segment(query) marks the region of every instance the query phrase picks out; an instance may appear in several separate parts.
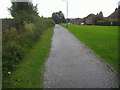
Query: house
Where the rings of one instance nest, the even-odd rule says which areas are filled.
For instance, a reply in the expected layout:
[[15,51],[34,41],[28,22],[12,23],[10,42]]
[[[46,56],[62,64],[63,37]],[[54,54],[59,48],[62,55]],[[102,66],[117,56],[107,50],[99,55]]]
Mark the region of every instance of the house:
[[70,19],[69,23],[72,24],[76,24],[80,25],[84,23],[83,20],[84,19],[77,18],[75,19]]
[[118,20],[119,19],[120,21],[120,16],[118,16],[119,14],[118,13],[120,12],[120,8],[116,8],[114,12],[106,18],[109,20]]
[[84,18],[85,22],[85,24],[90,25],[94,25],[95,23],[94,18],[95,20],[96,15],[92,14],[88,15],[88,16]]

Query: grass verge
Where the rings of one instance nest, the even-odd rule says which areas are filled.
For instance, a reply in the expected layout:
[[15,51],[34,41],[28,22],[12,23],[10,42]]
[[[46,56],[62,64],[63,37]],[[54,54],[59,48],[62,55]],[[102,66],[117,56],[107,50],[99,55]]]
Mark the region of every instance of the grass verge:
[[7,88],[43,88],[42,72],[45,62],[45,61],[49,54],[49,52],[51,45],[51,40],[53,33],[53,28],[49,28],[51,29],[43,30],[42,36],[41,36],[39,41],[35,44],[32,45],[34,45],[32,49],[30,49],[28,53],[27,52],[21,63],[17,65],[17,69],[11,74],[13,75],[8,76],[7,80],[4,80],[4,82],[3,89],[4,87]]
[[[67,29],[77,37],[77,38],[88,46],[97,53],[100,57],[104,59],[104,61],[108,63],[110,65],[116,70],[118,71],[118,27],[116,26],[87,26],[73,25],[71,23]],[[63,23],[61,26],[65,27],[65,26]]]

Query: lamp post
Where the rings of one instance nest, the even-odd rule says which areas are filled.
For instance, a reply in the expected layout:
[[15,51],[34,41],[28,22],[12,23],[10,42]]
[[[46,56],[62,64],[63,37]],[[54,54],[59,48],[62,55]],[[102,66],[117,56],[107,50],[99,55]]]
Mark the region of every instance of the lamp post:
[[66,12],[67,18],[66,23],[66,27],[68,27],[68,1],[67,0],[63,0],[65,3],[66,1],[67,6],[66,7]]

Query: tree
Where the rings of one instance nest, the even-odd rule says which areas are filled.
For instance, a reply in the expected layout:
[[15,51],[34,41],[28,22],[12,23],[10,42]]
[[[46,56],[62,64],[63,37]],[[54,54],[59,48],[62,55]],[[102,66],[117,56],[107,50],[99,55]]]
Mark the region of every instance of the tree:
[[60,23],[65,23],[64,13],[63,15],[62,11],[58,11],[60,12],[54,12],[52,15],[52,17],[55,22],[55,23],[59,24]]
[[102,10],[98,15],[99,17],[103,18],[103,15]]
[[19,24],[23,24],[25,22],[33,22],[34,20],[34,16],[38,16],[37,8],[37,4],[36,6],[32,6],[34,5],[30,2],[12,2],[12,6],[9,8],[8,9],[10,12],[12,16],[13,18],[14,16],[15,21]]
[[96,25],[97,23],[97,21],[103,20],[103,15],[102,11],[98,14],[97,12],[97,16],[96,14],[94,21]]

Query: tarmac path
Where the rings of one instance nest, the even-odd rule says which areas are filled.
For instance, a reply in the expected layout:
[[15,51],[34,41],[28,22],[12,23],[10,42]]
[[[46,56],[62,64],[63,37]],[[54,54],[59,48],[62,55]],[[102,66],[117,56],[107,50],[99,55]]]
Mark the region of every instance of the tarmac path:
[[78,39],[67,30],[64,28],[58,25],[56,25],[54,29],[54,34],[52,40],[52,45],[50,53],[45,65],[44,78],[45,81],[44,82],[45,88],[117,88],[118,86],[118,74],[115,72],[109,67],[99,59],[99,57],[94,54],[91,49],[90,49],[79,41]]

